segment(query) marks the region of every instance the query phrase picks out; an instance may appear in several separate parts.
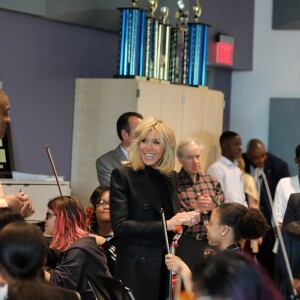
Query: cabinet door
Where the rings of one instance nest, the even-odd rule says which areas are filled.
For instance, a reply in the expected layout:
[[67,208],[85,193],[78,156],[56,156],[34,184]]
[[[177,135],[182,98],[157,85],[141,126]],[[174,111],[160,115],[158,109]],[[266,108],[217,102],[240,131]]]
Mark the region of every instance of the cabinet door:
[[207,167],[213,162],[218,159],[220,153],[219,138],[222,132],[223,114],[223,93],[216,91],[209,90],[205,87],[191,88],[184,88],[184,98],[182,124],[182,134],[183,138],[190,137],[198,139],[204,146],[201,156],[202,158],[202,172],[206,172]]
[[171,85],[167,83],[147,82],[140,81],[138,85],[139,89],[138,109],[145,117],[152,116],[167,121],[173,128],[176,133],[180,134],[181,130],[182,108],[182,86]]
[[95,165],[96,159],[105,153],[116,148],[120,142],[117,134],[116,123],[119,116],[124,112],[137,110],[136,98],[137,90],[137,85],[136,80],[132,79],[77,79],[76,82],[73,133],[72,160],[71,182],[72,192],[86,206],[90,205],[89,200],[90,196],[94,190],[99,184]]

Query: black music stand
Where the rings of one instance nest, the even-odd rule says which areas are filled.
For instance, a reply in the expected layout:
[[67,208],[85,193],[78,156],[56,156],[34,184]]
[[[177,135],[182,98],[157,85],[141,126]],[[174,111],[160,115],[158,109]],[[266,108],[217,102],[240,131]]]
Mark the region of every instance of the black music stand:
[[135,300],[133,293],[129,288],[125,287],[121,280],[112,277],[108,277],[101,275],[93,273],[87,273],[87,275],[88,281],[97,299],[98,300]]

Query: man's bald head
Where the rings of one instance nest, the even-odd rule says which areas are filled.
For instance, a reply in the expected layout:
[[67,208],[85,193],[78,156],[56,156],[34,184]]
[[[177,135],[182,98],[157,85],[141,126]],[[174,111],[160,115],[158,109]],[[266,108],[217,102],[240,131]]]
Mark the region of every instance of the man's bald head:
[[252,166],[257,167],[263,168],[267,157],[265,146],[263,142],[258,139],[252,139],[248,142],[247,149],[247,155],[252,165]]

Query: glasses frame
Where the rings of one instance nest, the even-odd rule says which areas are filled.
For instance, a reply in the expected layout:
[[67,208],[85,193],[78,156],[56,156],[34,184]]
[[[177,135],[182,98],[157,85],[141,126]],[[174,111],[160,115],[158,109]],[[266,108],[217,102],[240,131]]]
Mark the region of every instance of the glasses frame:
[[100,199],[98,200],[96,205],[99,206],[104,207],[105,206],[109,206],[110,208],[110,202],[107,201],[103,199]]
[[46,215],[46,220],[47,220],[51,217],[55,216],[56,218],[56,214],[49,212],[47,212]]

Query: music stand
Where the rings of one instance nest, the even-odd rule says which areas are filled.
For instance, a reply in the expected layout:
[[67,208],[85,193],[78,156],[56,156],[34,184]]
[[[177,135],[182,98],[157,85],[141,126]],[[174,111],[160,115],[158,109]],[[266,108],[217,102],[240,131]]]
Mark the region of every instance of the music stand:
[[98,300],[135,300],[133,293],[129,288],[125,287],[122,281],[118,279],[112,277],[108,277],[94,273],[87,273],[88,282],[90,285],[97,299]]

